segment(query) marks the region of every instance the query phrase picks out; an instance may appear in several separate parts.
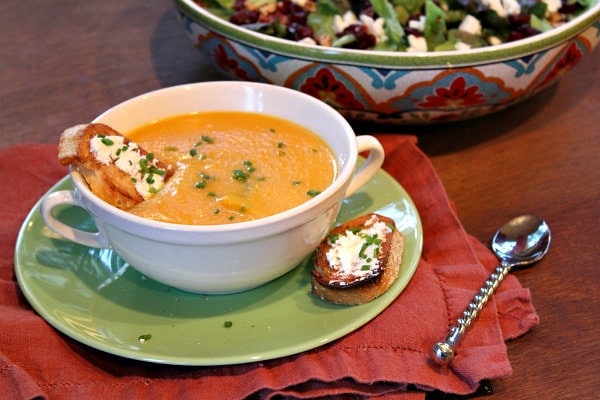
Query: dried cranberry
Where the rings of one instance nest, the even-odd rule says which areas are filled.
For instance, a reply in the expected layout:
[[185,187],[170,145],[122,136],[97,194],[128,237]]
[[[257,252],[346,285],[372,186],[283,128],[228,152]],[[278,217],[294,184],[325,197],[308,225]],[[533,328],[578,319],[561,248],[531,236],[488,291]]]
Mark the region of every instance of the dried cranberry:
[[412,35],[416,37],[424,36],[423,35],[423,33],[419,30],[414,28],[408,27],[404,27],[404,31],[406,36]]
[[528,25],[530,22],[530,15],[528,14],[519,14],[517,15],[509,14],[508,17],[509,26],[514,27],[519,27],[524,25]]
[[230,17],[229,21],[237,25],[243,25],[257,22],[259,18],[259,12],[245,9],[242,9],[234,14]]
[[371,4],[367,2],[362,10],[361,9],[359,15],[364,15],[368,16],[372,18],[375,18],[375,13],[373,8]]
[[245,1],[247,0],[235,0],[232,6],[232,10],[236,11],[245,10]]
[[283,0],[285,1],[278,2],[278,7],[279,11],[283,14],[289,14],[293,4],[290,0]]
[[312,29],[306,25],[295,23],[291,23],[288,27],[288,32],[294,41],[298,41],[308,37],[312,37],[313,33]]
[[347,27],[341,32],[340,36],[351,34],[355,35],[356,41],[348,45],[347,47],[359,49],[370,49],[374,47],[376,43],[376,37],[369,32],[367,26],[360,24],[352,24]]
[[562,0],[562,4],[558,12],[564,14],[571,14],[575,13],[584,9],[584,7],[578,2],[569,3]]
[[296,5],[294,5],[290,11],[289,16],[288,14],[290,24],[295,23],[301,24],[302,25],[306,25],[308,16],[307,12],[300,7]]
[[510,32],[508,36],[508,42],[513,41],[533,36],[538,34],[542,32],[534,28],[529,25],[523,25],[517,29]]

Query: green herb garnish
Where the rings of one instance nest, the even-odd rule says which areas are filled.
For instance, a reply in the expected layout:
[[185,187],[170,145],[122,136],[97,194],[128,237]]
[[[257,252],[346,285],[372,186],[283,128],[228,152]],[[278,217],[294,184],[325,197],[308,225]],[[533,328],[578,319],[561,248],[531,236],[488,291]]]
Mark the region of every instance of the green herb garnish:
[[240,181],[244,181],[248,180],[249,176],[249,174],[244,171],[239,169],[235,169],[233,172],[232,177],[232,179]]
[[243,163],[243,165],[247,167],[248,172],[253,172],[257,169],[253,166],[252,161],[248,160],[244,160]]
[[138,337],[138,340],[143,343],[151,339],[152,337],[152,335],[150,334],[143,334]]
[[166,170],[161,169],[154,166],[150,166],[149,168],[149,172],[153,174],[161,175],[162,176],[166,175]]

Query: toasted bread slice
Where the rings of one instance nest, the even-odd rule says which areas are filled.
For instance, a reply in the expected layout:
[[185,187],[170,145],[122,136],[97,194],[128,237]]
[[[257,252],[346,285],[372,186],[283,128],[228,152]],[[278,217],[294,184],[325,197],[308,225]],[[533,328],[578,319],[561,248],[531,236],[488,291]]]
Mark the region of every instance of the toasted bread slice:
[[128,209],[150,197],[159,190],[174,172],[172,167],[157,160],[153,155],[125,137],[119,132],[104,124],[82,124],[67,129],[60,135],[58,160],[62,165],[69,166],[79,171],[95,194],[105,201],[121,209]]
[[313,294],[331,303],[343,305],[357,305],[369,302],[386,292],[397,279],[402,258],[404,246],[403,236],[397,229],[393,220],[387,217],[376,214],[368,214],[345,223],[333,230],[317,249],[314,261],[315,267],[312,272],[311,286]]

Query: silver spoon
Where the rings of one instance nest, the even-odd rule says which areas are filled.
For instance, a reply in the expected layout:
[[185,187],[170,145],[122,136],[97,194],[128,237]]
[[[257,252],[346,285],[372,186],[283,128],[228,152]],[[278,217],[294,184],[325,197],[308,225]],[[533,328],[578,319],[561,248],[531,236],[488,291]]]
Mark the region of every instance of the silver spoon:
[[522,215],[511,220],[497,231],[492,240],[492,249],[499,258],[501,262],[475,296],[461,317],[457,319],[457,323],[452,327],[443,341],[437,343],[432,349],[432,354],[435,362],[441,365],[445,365],[451,362],[454,357],[454,349],[461,337],[470,326],[491,297],[504,278],[512,268],[529,265],[538,261],[546,254],[550,246],[551,236],[549,227],[545,221],[533,215]]

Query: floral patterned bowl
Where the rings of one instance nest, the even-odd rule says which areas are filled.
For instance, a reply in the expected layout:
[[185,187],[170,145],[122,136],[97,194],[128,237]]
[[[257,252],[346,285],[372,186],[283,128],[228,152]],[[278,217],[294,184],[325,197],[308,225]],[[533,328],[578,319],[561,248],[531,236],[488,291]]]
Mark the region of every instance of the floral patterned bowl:
[[554,83],[594,48],[600,39],[600,2],[567,24],[547,32],[525,39],[490,47],[460,51],[413,53],[357,50],[312,46],[257,33],[232,24],[211,14],[191,0],[174,0],[178,16],[186,33],[218,68],[231,78],[277,84],[307,93],[333,106],[347,118],[352,120],[404,124],[421,124],[469,119],[498,111],[522,101]]

